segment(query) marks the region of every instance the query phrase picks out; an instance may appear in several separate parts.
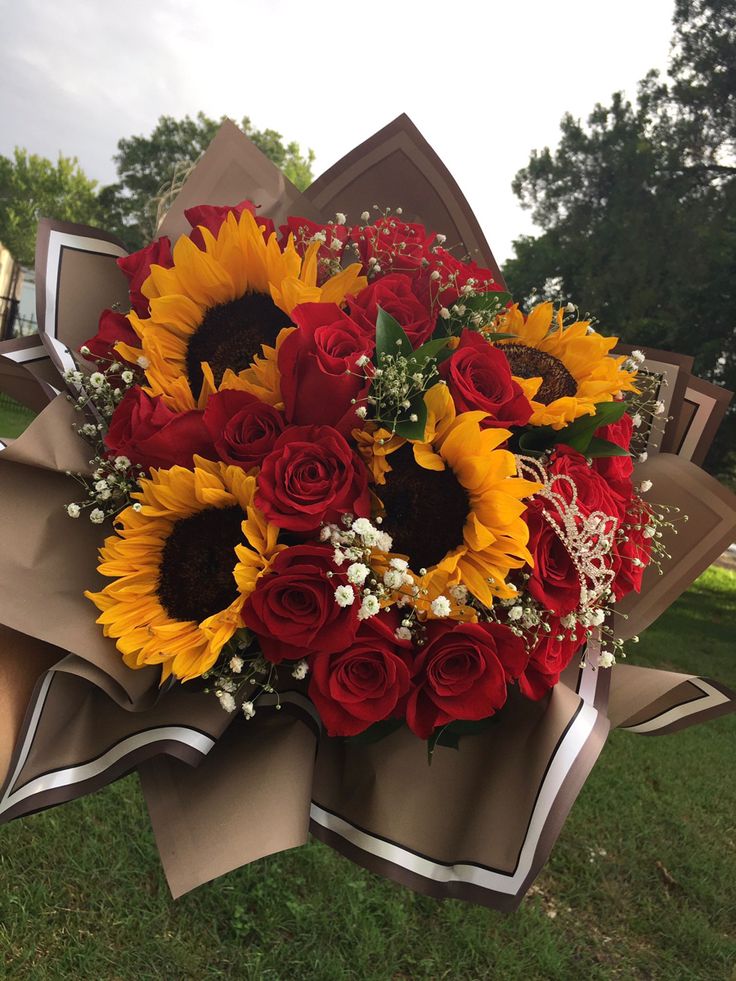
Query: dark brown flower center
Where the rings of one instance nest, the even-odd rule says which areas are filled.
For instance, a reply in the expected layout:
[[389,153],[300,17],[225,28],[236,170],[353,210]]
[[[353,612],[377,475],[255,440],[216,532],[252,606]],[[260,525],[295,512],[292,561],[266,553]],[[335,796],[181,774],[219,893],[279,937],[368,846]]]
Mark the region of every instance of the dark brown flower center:
[[577,383],[560,360],[535,348],[520,344],[504,344],[501,348],[509,361],[513,375],[523,378],[543,377],[543,381],[538,392],[533,400],[547,405],[559,398],[575,396],[577,392]]
[[189,342],[186,357],[186,369],[191,388],[195,397],[199,394],[203,380],[201,362],[210,363],[217,384],[219,384],[226,369],[231,368],[236,373],[248,367],[256,354],[261,354],[261,344],[273,345],[281,329],[290,324],[290,319],[273,301],[270,296],[260,293],[248,292],[238,299],[208,309],[201,323]]
[[237,596],[237,587],[232,573],[237,561],[234,551],[235,546],[243,541],[241,524],[245,516],[240,507],[232,506],[223,509],[210,508],[176,522],[162,550],[157,591],[159,600],[170,617],[175,620],[200,622],[210,616],[227,608]]
[[406,444],[388,458],[392,469],[386,476],[387,484],[377,489],[385,508],[385,514],[381,528],[393,537],[393,551],[409,555],[412,569],[427,568],[439,562],[445,554],[463,543],[463,529],[469,508],[468,496],[451,469],[432,471],[419,466],[414,459],[412,447]]

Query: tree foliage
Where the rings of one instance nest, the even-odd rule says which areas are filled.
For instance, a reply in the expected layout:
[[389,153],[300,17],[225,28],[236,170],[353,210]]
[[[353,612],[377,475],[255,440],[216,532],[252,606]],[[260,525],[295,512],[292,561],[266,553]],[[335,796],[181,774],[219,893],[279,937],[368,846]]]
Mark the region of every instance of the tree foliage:
[[[616,92],[607,106],[596,105],[585,125],[568,114],[563,117],[559,147],[533,152],[528,165],[517,174],[512,187],[543,233],[518,239],[504,273],[515,296],[529,298],[545,294],[576,301],[583,311],[595,312],[605,332],[619,334],[625,341],[695,355],[695,372],[734,389],[736,385],[736,6],[728,0],[676,0],[669,79],[663,80],[651,71],[641,83],[634,103]],[[711,453],[710,466],[728,479],[736,475],[736,454],[733,450],[736,417],[731,415]]]
[[[155,235],[160,200],[164,204],[205,150],[225,118],[213,119],[200,112],[194,119],[188,116],[178,119],[162,115],[150,136],[134,136],[120,140],[114,158],[118,176],[117,183],[101,189],[100,203],[107,216],[106,226],[117,233],[131,250],[140,248]],[[247,116],[240,123],[243,131],[284,173],[301,190],[312,182],[311,165],[314,159],[314,151],[308,150],[305,157],[296,141],[284,145],[281,134],[272,129],[256,130]]]
[[[40,217],[97,225],[117,234],[131,251],[142,247],[155,235],[160,200],[166,204],[211,141],[224,119],[214,120],[200,112],[194,119],[162,116],[150,136],[133,136],[119,140],[115,161],[119,181],[98,190],[96,182],[86,177],[76,159],[60,155],[56,163],[17,147],[12,159],[0,156],[0,240],[22,265],[33,266],[37,225]],[[256,130],[248,117],[243,117],[241,128],[296,186],[303,190],[312,182],[313,150],[303,155],[297,142],[284,143],[280,134],[272,129]]]
[[60,154],[56,163],[17,147],[12,158],[0,156],[0,240],[22,266],[33,266],[35,253],[36,228],[40,217],[49,217],[81,223],[96,224],[100,214],[95,181],[88,179],[81,169],[76,158],[65,157]]

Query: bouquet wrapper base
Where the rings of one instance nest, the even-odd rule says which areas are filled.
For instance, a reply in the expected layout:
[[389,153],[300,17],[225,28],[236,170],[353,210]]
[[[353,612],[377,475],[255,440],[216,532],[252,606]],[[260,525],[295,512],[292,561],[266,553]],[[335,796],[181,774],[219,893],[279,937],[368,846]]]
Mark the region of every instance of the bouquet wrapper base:
[[212,879],[259,858],[306,843],[308,837],[310,796],[316,746],[315,733],[292,713],[258,712],[251,721],[240,720],[229,727],[207,757],[206,766],[192,767],[181,759],[158,755],[139,767],[142,787],[169,887],[175,898]]
[[[80,418],[62,395],[61,372],[74,365],[73,351],[96,330],[99,309],[125,296],[126,284],[114,261],[124,251],[118,241],[98,230],[45,220],[40,227],[37,268],[39,336],[0,344],[0,388],[40,413],[21,438],[0,442],[0,587],[0,824],[88,793],[133,770],[138,770],[167,879],[174,897],[260,857],[300,845],[309,832],[359,865],[432,897],[461,899],[509,911],[517,906],[540,870],[612,727],[640,734],[667,733],[736,709],[735,694],[709,679],[619,663],[611,671],[595,670],[599,640],[591,637],[584,669],[574,660],[552,692],[538,703],[525,700],[513,689],[496,726],[461,740],[460,751],[438,746],[428,767],[426,746],[404,729],[375,744],[361,744],[320,736],[317,716],[302,689],[284,694],[281,712],[261,704],[252,721],[225,713],[214,698],[184,686],[161,693],[156,669],[127,669],[112,641],[103,636],[83,590],[100,587],[95,553],[110,527],[71,522],[63,510],[76,488],[66,471],[88,472],[87,451],[71,426]],[[408,118],[400,117],[332,168],[301,196],[236,128],[227,124],[189,177],[159,232],[174,235],[185,232],[184,209],[197,204],[231,204],[249,195],[278,221],[294,213],[316,218],[330,211],[370,207],[374,200],[403,204],[406,218],[434,225],[476,260],[497,271],[492,254],[459,188]],[[695,408],[681,425],[688,431],[642,467],[640,476],[653,480],[656,499],[680,508],[692,518],[667,545],[673,557],[661,578],[647,571],[642,591],[620,604],[620,630],[631,636],[653,622],[736,536],[736,499],[686,458],[700,458],[708,433],[708,392],[686,375]],[[670,372],[690,370],[681,358]]]
[[[734,694],[708,679],[620,664],[610,671],[594,670],[597,639],[591,640],[584,670],[573,663],[547,698],[534,703],[513,692],[494,727],[461,741],[460,751],[438,746],[428,767],[426,746],[404,729],[368,745],[318,735],[316,714],[302,690],[285,693],[281,712],[261,705],[252,721],[224,713],[215,699],[184,686],[160,694],[156,670],[129,671],[111,641],[102,636],[81,590],[96,584],[95,551],[107,532],[104,526],[70,526],[63,507],[72,483],[64,471],[88,466],[71,426],[74,409],[60,396],[0,456],[3,612],[0,655],[2,702],[0,754],[6,774],[0,798],[0,821],[7,821],[90,792],[138,768],[167,879],[175,896],[257,858],[304,843],[308,832],[370,870],[431,896],[462,899],[506,910],[514,909],[541,868],[613,725],[638,733],[668,732],[734,709]],[[647,616],[668,605],[734,533],[725,493],[693,464],[663,455],[652,464],[680,474],[666,485],[686,512],[712,502],[705,546],[694,558],[692,541],[678,535],[669,546],[674,556],[655,606],[642,594]]]

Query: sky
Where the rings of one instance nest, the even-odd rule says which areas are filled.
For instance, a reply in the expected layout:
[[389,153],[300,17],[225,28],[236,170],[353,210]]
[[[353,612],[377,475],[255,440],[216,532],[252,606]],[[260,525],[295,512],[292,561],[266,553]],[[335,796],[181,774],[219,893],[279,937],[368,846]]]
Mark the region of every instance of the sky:
[[666,69],[674,0],[619,0],[615,5],[588,0],[452,2],[429,0],[379,0],[308,3],[286,0],[258,3],[236,0],[128,0],[124,4],[91,0],[0,0],[0,154],[9,155],[16,145],[48,157],[77,156],[86,174],[105,184],[116,178],[112,156],[120,137],[150,133],[160,115],[249,116],[257,129],[272,128],[316,152],[315,176],[400,113],[406,112],[445,162],[469,200],[499,263],[513,254],[512,239],[537,231],[510,189],[514,174],[528,162],[532,149],[556,146],[564,112],[585,120],[597,102],[606,103],[618,89],[634,99],[638,80],[651,68]]

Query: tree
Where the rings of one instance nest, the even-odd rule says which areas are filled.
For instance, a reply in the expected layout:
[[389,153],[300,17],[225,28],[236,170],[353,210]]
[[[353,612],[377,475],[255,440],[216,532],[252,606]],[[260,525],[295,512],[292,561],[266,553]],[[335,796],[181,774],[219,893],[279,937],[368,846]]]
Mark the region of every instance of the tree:
[[86,177],[75,158],[65,157],[60,154],[56,163],[17,147],[12,158],[0,156],[0,240],[22,266],[33,266],[37,225],[40,216],[81,223],[95,224],[100,217],[95,182]]
[[[119,182],[102,189],[99,196],[100,204],[106,215],[106,226],[117,233],[131,250],[140,248],[155,235],[160,200],[164,204],[181,183],[188,172],[208,146],[225,117],[215,120],[200,112],[193,120],[189,115],[179,120],[162,115],[150,136],[134,136],[119,140],[115,161]],[[256,130],[247,116],[241,122],[242,130],[285,174],[298,188],[303,189],[311,183],[314,153],[309,149],[305,157],[296,142],[284,144],[279,133],[271,129]]]
[[[503,269],[513,294],[524,299],[546,294],[572,300],[598,316],[603,329],[633,343],[695,355],[695,372],[734,389],[736,385],[736,159],[736,8],[730,0],[677,0],[669,79],[663,81],[652,71],[641,83],[634,104],[616,92],[609,106],[596,105],[585,125],[568,114],[563,117],[557,150],[534,151],[527,166],[517,173],[512,187],[543,233],[524,237],[515,242],[515,255]],[[729,416],[709,457],[709,467],[727,479],[736,479],[736,415]]]

